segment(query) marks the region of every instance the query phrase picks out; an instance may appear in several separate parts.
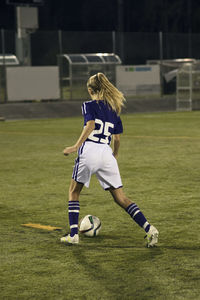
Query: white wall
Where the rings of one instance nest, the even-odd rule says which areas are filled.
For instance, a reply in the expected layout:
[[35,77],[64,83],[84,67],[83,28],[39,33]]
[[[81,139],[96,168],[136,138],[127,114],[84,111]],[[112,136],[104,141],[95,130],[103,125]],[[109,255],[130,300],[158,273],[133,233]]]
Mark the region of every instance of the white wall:
[[59,72],[58,67],[54,66],[34,67],[30,66],[26,67],[17,66],[15,67],[7,67],[6,71],[7,89],[7,93],[8,101],[36,100],[51,99],[59,99],[60,97],[59,76]]
[[160,69],[158,65],[123,65],[121,66],[117,66],[116,69],[116,84],[118,89],[123,92],[125,96],[138,95],[142,95],[144,94],[148,95],[152,94],[156,95],[156,94],[160,95]]

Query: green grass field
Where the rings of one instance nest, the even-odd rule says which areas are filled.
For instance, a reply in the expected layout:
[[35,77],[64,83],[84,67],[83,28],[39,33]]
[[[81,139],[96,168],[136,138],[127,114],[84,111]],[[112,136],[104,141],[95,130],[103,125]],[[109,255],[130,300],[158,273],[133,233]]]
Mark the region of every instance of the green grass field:
[[[59,239],[68,228],[67,211],[67,193],[76,154],[64,158],[62,152],[65,146],[73,144],[82,130],[82,118],[16,121],[0,122],[0,295],[0,299],[53,299],[57,300],[92,299],[114,300],[121,299],[145,300],[150,299],[168,300],[176,299],[195,300],[200,299],[200,148],[200,112],[172,113],[153,113],[130,115],[122,115],[124,133],[121,138],[120,156],[118,160],[125,192],[138,205],[150,222],[156,226],[160,232],[159,245],[155,248],[149,249],[145,247],[144,231],[134,223],[128,215],[112,201],[110,194],[102,190],[94,176],[89,189],[84,188],[80,203],[81,207],[80,218],[89,213],[96,215],[102,220],[102,229],[99,236],[95,238],[81,237],[79,246],[67,246],[60,243]],[[63,227],[62,232],[22,227],[23,223],[35,223]]]

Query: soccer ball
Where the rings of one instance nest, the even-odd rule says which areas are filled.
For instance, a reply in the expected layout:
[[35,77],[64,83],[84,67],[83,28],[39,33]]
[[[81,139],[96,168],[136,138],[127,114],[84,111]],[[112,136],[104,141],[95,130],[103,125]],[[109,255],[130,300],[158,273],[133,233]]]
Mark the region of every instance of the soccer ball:
[[90,215],[86,215],[85,217],[80,220],[79,227],[79,232],[83,233],[85,236],[90,237],[94,237],[98,235],[101,228],[101,222],[99,218],[95,216]]

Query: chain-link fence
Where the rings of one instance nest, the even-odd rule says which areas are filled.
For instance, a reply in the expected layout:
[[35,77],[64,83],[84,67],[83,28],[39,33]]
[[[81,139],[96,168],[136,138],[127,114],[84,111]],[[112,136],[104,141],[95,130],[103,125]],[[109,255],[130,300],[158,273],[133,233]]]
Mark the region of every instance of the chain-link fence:
[[112,32],[79,32],[47,31],[37,31],[31,35],[31,43],[32,65],[57,65],[57,54],[65,54],[94,53],[105,52],[112,53],[114,49],[113,50],[113,45]]
[[[191,58],[200,59],[200,34],[190,34],[192,35],[173,33],[151,33],[127,32],[123,33],[115,32],[83,32],[49,31],[41,31],[39,30],[33,33],[30,33],[31,53],[31,59],[32,65],[57,65],[57,54],[84,53],[115,53],[120,56],[123,64],[146,64],[146,61],[154,59],[157,60],[161,58],[164,59]],[[16,54],[16,33],[13,31],[3,30],[4,34],[0,38],[0,53],[2,53],[2,46],[4,42],[5,53],[9,53]]]
[[37,31],[31,35],[31,47],[32,65],[56,65],[56,54],[85,53],[114,53],[120,56],[123,64],[146,64],[146,60],[155,59],[155,60],[162,59],[193,58],[199,59],[200,54],[200,34],[194,34],[190,35],[186,34],[158,33],[141,33],[127,32],[123,33],[115,32],[75,32],[53,31]]
[[[57,57],[62,54],[99,53],[115,53],[120,57],[123,65],[129,65],[146,64],[148,60],[158,60],[161,62],[165,60],[181,58],[194,58],[198,60],[200,57],[200,34],[157,33],[124,32],[81,32],[59,31],[43,31],[37,30],[34,32],[27,32],[27,40],[30,47],[30,51],[24,51],[24,55],[30,55],[29,59],[20,62],[21,65],[25,65],[25,62],[30,62],[32,66],[50,66],[58,64]],[[17,39],[15,31],[10,31],[1,29],[0,44],[0,54],[14,54],[18,57]],[[6,102],[5,87],[5,67],[0,64],[0,102]],[[163,89],[164,93],[175,93],[175,85],[171,81],[172,88]]]

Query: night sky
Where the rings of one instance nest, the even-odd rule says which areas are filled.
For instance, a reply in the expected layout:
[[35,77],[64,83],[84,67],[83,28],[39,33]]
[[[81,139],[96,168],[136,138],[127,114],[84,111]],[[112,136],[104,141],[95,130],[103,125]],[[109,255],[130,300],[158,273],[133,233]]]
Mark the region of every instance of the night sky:
[[[59,29],[67,31],[110,31],[157,32],[161,31],[166,32],[172,32],[185,33],[189,32],[196,33],[200,33],[200,0],[114,0],[45,0],[45,5],[39,7],[39,30],[55,30]],[[9,29],[13,30],[16,26],[15,7],[11,5],[7,5],[5,0],[0,0],[0,28]]]

